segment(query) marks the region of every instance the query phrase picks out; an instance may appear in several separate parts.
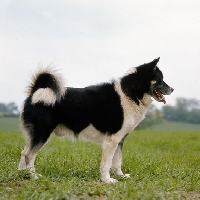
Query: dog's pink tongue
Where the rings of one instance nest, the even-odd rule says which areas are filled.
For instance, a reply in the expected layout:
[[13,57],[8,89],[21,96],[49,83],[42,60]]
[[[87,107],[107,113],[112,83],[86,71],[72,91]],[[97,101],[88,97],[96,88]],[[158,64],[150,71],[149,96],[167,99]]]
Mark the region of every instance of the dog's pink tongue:
[[163,102],[165,105],[166,103],[166,101],[164,97]]

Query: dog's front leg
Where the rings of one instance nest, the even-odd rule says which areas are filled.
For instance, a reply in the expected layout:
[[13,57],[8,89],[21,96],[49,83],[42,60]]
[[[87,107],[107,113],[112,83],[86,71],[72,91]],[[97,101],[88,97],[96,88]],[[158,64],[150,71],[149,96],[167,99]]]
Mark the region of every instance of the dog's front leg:
[[112,167],[111,167],[114,173],[119,176],[126,178],[130,177],[130,174],[125,174],[123,173],[121,168],[122,162],[122,151],[124,140],[128,134],[119,142],[119,143],[113,157],[112,163]]
[[102,144],[102,158],[100,168],[101,176],[101,180],[106,183],[113,183],[117,182],[117,180],[110,177],[110,169],[112,164],[112,160],[115,152],[118,145],[118,142],[114,137],[110,136],[105,136],[104,140]]

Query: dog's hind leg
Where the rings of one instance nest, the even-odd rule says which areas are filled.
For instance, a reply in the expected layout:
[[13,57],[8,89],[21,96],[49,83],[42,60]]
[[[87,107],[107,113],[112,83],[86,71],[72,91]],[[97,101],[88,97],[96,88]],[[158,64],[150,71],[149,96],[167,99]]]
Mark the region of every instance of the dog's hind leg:
[[34,146],[32,145],[26,144],[25,148],[24,149],[21,153],[21,157],[18,170],[24,170],[28,169],[31,174],[35,180],[36,179],[38,178],[38,177],[36,173],[35,172],[34,164],[36,156],[38,152],[41,148],[43,145],[44,144],[40,143],[39,144]]
[[23,170],[28,169],[33,177],[33,178],[37,179],[38,177],[36,173],[35,172],[34,164],[36,156],[38,152],[43,146],[45,144],[51,133],[51,132],[43,132],[35,130],[34,129],[33,133],[27,134],[26,140],[26,144],[24,149],[21,153],[21,157],[18,170]]
[[122,162],[122,151],[124,140],[126,136],[118,143],[118,144],[117,148],[114,154],[112,162],[112,167],[111,167],[113,172],[117,175],[124,177],[130,177],[130,174],[125,174],[123,173],[121,168]]
[[18,169],[21,170],[23,170],[31,168],[29,160],[31,159],[27,156],[30,154],[30,150],[32,145],[30,144],[32,143],[30,138],[28,136],[26,139],[26,144],[22,152],[21,153],[21,157]]

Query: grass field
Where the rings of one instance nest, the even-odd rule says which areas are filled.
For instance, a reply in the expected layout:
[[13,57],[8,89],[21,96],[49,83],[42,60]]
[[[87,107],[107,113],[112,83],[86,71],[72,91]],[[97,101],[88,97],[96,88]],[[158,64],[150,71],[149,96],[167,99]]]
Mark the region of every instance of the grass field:
[[17,169],[21,151],[24,145],[24,140],[21,133],[17,131],[0,131],[0,156],[1,160],[0,165],[0,199],[38,199],[42,200],[51,199],[96,199],[100,200],[109,199],[169,199],[200,199],[200,132],[181,131],[135,131],[128,136],[125,142],[123,152],[123,169],[125,173],[130,173],[132,178],[126,179],[122,179],[118,178],[118,183],[109,185],[101,182],[99,178],[99,167],[101,155],[101,149],[99,145],[79,141],[74,143],[65,138],[59,139],[53,136],[43,149],[39,152],[35,165],[37,172],[44,176],[36,181],[30,179],[27,172],[19,171]]
[[161,124],[155,125],[152,127],[148,128],[148,130],[157,130],[172,131],[200,131],[200,124],[192,124],[177,122],[172,122],[166,121],[166,122]]
[[0,118],[0,130],[4,131],[19,130],[19,119],[17,118]]

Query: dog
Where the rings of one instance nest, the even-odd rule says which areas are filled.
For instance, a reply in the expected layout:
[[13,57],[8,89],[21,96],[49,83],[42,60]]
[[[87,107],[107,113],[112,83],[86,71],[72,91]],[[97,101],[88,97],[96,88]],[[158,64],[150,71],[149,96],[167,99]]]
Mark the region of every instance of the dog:
[[102,83],[97,85],[93,85],[83,88],[77,88],[65,87],[64,80],[62,76],[53,68],[49,67],[42,69],[32,77],[32,81],[27,90],[28,96],[24,102],[23,108],[20,115],[20,121],[21,127],[26,139],[26,143],[24,149],[21,153],[21,159],[19,165],[19,170],[28,169],[35,178],[38,178],[38,174],[35,172],[34,163],[37,153],[43,146],[51,135],[53,133],[58,136],[66,136],[99,143],[102,145],[102,157],[100,167],[101,181],[108,183],[114,183],[118,181],[110,176],[110,168],[117,176],[129,177],[129,174],[124,174],[121,169],[122,159],[122,149],[124,140],[129,133],[143,120],[148,107],[152,104],[152,96],[156,101],[166,103],[164,95],[169,95],[173,92],[173,88],[167,85],[163,80],[163,75],[157,65],[160,58],[158,58],[149,63],[132,68],[121,77],[106,83]]

